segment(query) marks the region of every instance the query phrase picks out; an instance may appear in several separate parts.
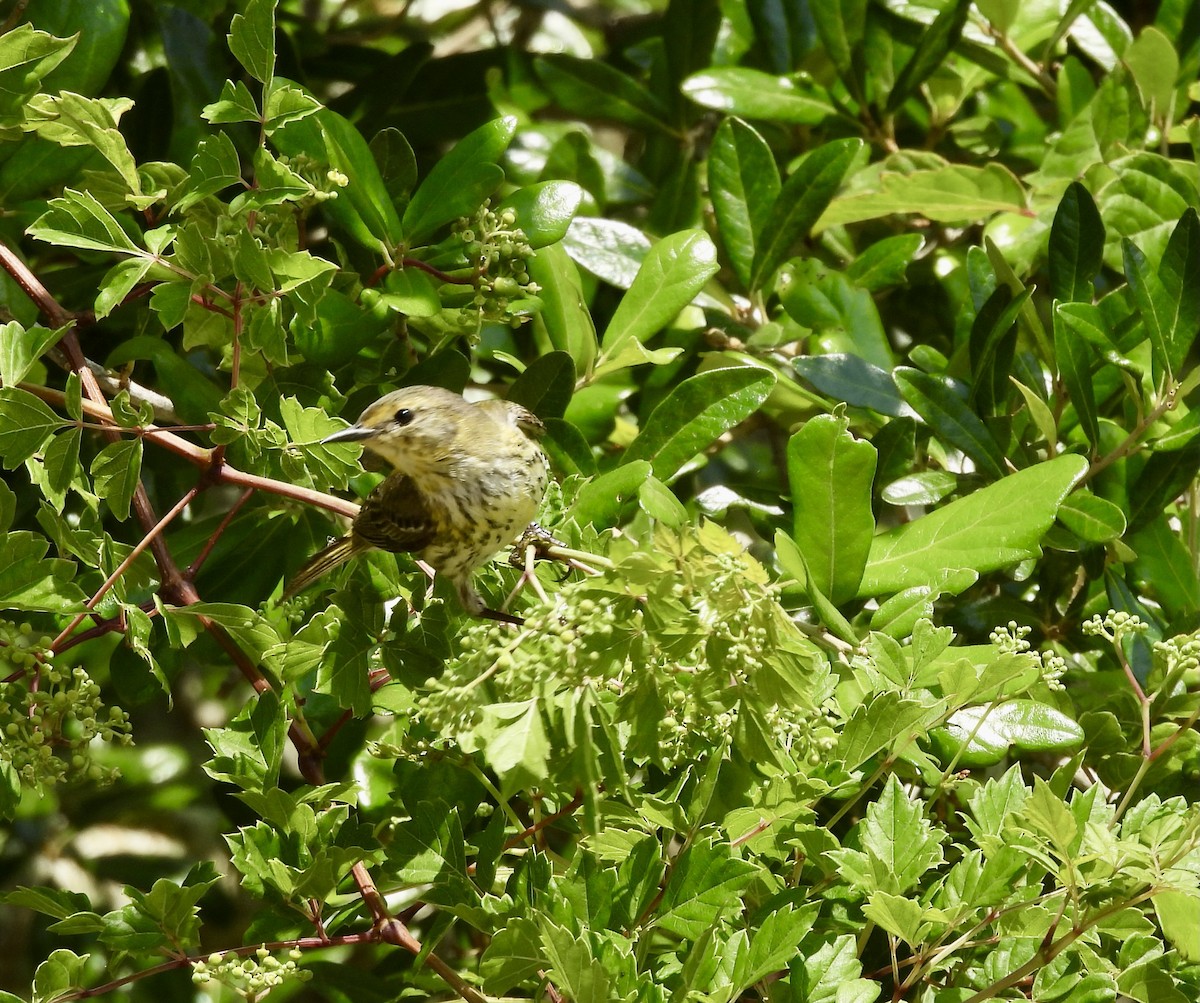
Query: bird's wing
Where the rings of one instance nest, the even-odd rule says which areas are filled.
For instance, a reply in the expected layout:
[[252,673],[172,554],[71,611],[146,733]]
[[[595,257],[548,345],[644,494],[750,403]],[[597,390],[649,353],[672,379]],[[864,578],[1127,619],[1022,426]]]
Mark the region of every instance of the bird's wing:
[[436,536],[437,525],[423,496],[409,476],[399,473],[393,473],[380,483],[364,502],[353,524],[353,535],[380,549],[391,552],[409,552],[420,551],[430,544]]
[[348,535],[335,541],[312,557],[294,576],[283,593],[283,598],[288,599],[305,590],[318,579],[362,551],[369,549],[369,545],[357,539],[352,535]]

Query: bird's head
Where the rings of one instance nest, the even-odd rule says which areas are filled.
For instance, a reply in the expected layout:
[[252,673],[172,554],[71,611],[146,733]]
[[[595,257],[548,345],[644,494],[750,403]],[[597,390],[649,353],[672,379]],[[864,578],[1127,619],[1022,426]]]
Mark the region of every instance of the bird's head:
[[477,457],[486,457],[502,446],[504,439],[518,429],[526,435],[540,435],[543,427],[539,419],[524,408],[509,402],[493,400],[472,404],[459,395],[443,388],[428,386],[410,386],[387,394],[366,408],[356,423],[323,439],[323,443],[358,442],[394,467],[418,474],[422,471],[443,472],[465,451]]

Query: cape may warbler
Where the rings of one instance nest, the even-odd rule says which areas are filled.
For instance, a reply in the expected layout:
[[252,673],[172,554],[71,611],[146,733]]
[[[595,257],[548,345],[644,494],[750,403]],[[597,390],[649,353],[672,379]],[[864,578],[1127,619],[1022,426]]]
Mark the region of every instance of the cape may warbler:
[[315,555],[295,576],[284,595],[293,596],[351,557],[373,548],[413,554],[453,583],[464,607],[471,615],[517,620],[489,609],[471,583],[472,575],[486,560],[521,534],[534,517],[548,482],[548,461],[538,442],[545,429],[536,415],[516,403],[491,399],[472,404],[449,390],[428,386],[414,386],[391,392],[366,408],[356,424],[324,438],[323,443],[360,442],[394,468],[364,502],[348,534]]

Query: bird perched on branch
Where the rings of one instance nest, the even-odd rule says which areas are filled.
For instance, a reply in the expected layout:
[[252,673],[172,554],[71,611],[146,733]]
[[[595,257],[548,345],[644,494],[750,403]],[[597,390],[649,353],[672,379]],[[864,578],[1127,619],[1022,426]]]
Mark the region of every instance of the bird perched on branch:
[[514,541],[533,520],[549,477],[547,458],[538,442],[545,430],[540,418],[516,403],[492,399],[473,403],[446,389],[415,385],[388,394],[366,408],[356,423],[323,439],[321,443],[360,442],[394,469],[363,503],[349,533],[312,557],[287,586],[285,597],[293,596],[348,559],[373,548],[412,554],[452,582],[465,609],[472,615],[520,623],[518,618],[490,609],[471,583],[474,572],[499,550]]

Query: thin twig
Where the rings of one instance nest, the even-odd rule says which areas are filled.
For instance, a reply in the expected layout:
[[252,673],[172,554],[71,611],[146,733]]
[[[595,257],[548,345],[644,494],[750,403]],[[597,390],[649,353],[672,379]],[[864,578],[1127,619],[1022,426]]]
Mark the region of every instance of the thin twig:
[[174,519],[178,517],[199,492],[201,487],[197,486],[189,489],[175,506],[165,514],[153,528],[146,534],[85,604],[85,611],[78,614],[60,633],[49,646],[57,652],[59,647],[96,606],[103,597],[132,564],[166,528]]

